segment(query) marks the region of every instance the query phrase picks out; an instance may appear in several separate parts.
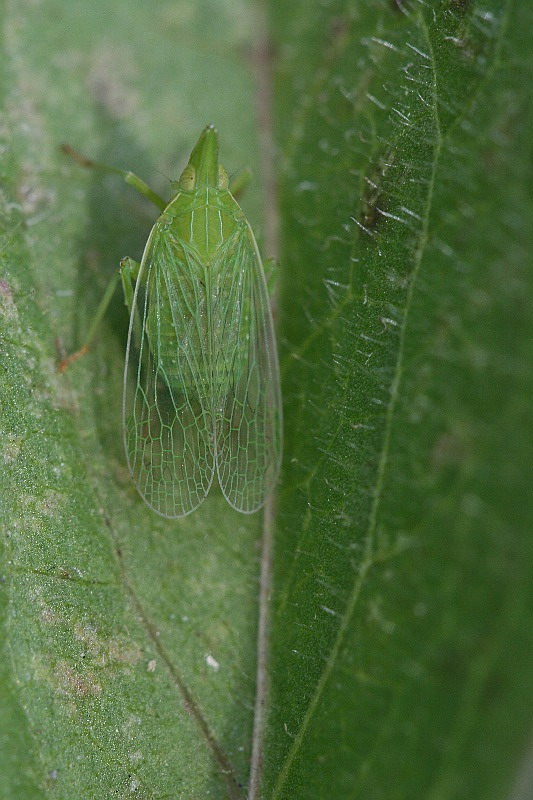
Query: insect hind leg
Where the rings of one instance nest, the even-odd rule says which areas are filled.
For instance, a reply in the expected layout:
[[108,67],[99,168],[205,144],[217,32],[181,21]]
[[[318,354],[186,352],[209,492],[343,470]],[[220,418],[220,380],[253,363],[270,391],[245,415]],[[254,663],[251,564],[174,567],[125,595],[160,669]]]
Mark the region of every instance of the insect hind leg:
[[140,265],[131,258],[127,257],[120,262],[120,268],[112,277],[101,300],[94,316],[84,343],[79,349],[65,358],[59,363],[58,368],[59,372],[64,372],[70,365],[88,352],[93,339],[110,303],[120,277],[122,281],[125,303],[130,313],[133,306],[134,283],[139,273]]

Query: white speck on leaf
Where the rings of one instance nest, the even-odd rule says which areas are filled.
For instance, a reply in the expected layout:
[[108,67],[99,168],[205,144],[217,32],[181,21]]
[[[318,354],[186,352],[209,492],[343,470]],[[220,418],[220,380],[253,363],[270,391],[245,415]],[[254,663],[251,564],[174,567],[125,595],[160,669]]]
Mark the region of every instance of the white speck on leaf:
[[205,659],[208,666],[216,672],[218,672],[220,665],[218,661],[212,656],[209,654],[207,654]]

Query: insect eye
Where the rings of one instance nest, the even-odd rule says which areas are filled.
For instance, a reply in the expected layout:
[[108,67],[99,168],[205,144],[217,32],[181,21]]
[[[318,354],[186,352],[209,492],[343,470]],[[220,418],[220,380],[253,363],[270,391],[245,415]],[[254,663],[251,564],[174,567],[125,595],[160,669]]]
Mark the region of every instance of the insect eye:
[[227,189],[229,184],[229,179],[228,174],[226,170],[223,166],[219,165],[218,182],[218,189]]
[[178,183],[180,188],[186,191],[189,191],[195,188],[196,178],[196,170],[192,165],[188,164],[184,169],[179,179]]

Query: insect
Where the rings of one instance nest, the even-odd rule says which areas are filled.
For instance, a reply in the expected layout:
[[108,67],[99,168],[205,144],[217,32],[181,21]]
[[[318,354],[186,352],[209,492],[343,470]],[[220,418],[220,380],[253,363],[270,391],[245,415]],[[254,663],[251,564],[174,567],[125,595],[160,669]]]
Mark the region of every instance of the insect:
[[89,161],[66,145],[62,148],[84,166],[115,172],[152,201],[161,212],[150,233],[140,264],[126,257],[105,292],[84,346],[60,365],[61,370],[86,351],[113,295],[120,274],[130,318],[124,373],[123,424],[125,450],[130,471],[140,495],[153,510],[166,517],[183,517],[198,507],[206,497],[216,477],[226,501],[239,512],[252,513],[260,509],[278,478],[282,447],[282,417],[279,372],[274,328],[264,271],[253,232],[230,189],[228,174],[218,160],[219,146],[217,130],[211,124],[204,129],[178,181],[172,184],[174,195],[167,204],[134,174]]

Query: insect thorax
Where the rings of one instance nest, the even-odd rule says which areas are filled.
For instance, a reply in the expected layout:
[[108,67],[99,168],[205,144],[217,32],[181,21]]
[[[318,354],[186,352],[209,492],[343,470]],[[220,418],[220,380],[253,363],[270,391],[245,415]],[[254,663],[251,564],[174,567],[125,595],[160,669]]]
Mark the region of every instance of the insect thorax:
[[[161,234],[157,249],[162,255],[154,260],[147,287],[148,295],[146,327],[152,353],[160,373],[165,375],[168,387],[190,397],[209,394],[217,396],[226,394],[234,369],[240,370],[246,355],[247,341],[235,342],[241,326],[227,326],[226,320],[234,315],[236,307],[246,320],[250,312],[248,304],[241,309],[239,272],[244,247],[249,246],[249,233],[244,215],[229,192],[210,189],[202,192],[181,193],[170,203],[158,223]],[[230,365],[223,356],[228,347],[234,354],[235,362]]]
[[162,216],[169,218],[169,233],[177,240],[188,246],[198,254],[199,259],[207,265],[215,258],[217,253],[239,229],[245,226],[245,218],[239,206],[228,191],[209,187],[193,192],[180,192],[171,202]]

